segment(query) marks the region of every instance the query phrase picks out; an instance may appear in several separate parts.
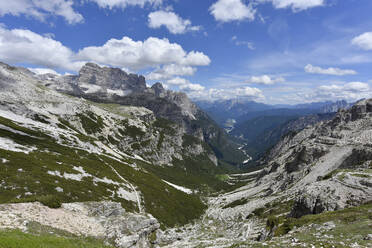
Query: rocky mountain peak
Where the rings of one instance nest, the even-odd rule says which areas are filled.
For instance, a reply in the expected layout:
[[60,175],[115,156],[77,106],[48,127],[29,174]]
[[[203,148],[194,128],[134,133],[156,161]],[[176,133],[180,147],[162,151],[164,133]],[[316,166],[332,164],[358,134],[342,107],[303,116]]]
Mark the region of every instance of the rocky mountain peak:
[[345,109],[341,108],[335,117],[329,124],[330,125],[334,127],[341,124],[342,123],[347,123],[351,121],[356,121],[360,119],[365,118],[371,115],[372,109],[372,99],[365,99],[367,100],[362,100],[356,103],[349,109]]
[[372,112],[372,99],[366,99],[358,102],[352,107],[350,111],[352,116],[353,121],[354,120],[366,117],[366,116],[371,114]]
[[321,113],[335,113],[339,111],[341,109],[346,109],[350,108],[352,104],[351,104],[344,100],[338,100],[340,101],[332,102],[322,107],[320,110]]
[[115,90],[121,90],[126,93],[138,92],[142,92],[146,89],[146,85],[145,78],[142,76],[134,74],[129,74],[122,70],[118,68],[99,67],[99,65],[92,63],[87,63],[80,69],[78,79],[78,85],[86,85],[94,85],[108,89]]
[[153,89],[156,96],[159,97],[163,97],[165,95],[166,91],[163,86],[160,82],[155,83],[154,85],[152,85],[151,89]]

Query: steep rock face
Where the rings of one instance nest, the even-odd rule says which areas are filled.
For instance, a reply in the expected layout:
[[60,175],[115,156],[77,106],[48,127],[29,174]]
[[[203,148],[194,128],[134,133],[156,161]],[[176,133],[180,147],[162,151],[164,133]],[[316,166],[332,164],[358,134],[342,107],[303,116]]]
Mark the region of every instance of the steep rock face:
[[134,92],[139,92],[143,91],[147,88],[146,85],[145,79],[143,76],[139,76],[135,74],[128,74],[120,69],[116,68],[101,67],[92,63],[88,63],[82,67],[79,73],[77,80],[77,85],[84,90],[85,93],[93,93],[96,89],[98,93],[99,92],[104,91],[109,94],[116,94],[122,96],[127,95]]
[[153,89],[156,96],[159,97],[164,97],[166,92],[166,91],[163,86],[160,82],[155,83],[151,88],[152,89]]
[[145,78],[142,76],[134,74],[128,74],[120,69],[116,68],[101,67],[92,63],[86,63],[80,70],[78,75],[56,76],[51,74],[39,75],[39,78],[45,80],[45,85],[58,91],[85,98],[98,102],[115,103],[126,105],[139,106],[145,107],[153,111],[156,116],[166,118],[181,123],[183,118],[193,119],[197,111],[200,111],[188,98],[184,93],[173,92],[165,89],[160,83],[155,84],[152,88],[147,88]]
[[322,107],[320,110],[321,113],[335,113],[339,111],[341,109],[347,109],[351,107],[352,105],[344,100],[340,100],[333,103],[328,104]]

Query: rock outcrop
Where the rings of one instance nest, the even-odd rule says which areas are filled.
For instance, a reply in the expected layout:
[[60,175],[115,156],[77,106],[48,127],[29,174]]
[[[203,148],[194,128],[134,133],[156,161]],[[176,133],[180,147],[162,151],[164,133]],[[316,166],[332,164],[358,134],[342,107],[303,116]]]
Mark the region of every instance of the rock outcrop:
[[354,173],[345,171],[334,174],[331,179],[321,181],[312,183],[296,193],[295,203],[289,216],[297,218],[309,214],[318,214],[327,211],[333,211],[349,207],[358,206],[372,200],[372,179],[369,173],[355,171]]
[[7,228],[13,229],[15,228],[27,231],[29,227],[29,223],[36,223],[42,226],[49,227],[76,235],[81,236],[92,237],[103,240],[120,248],[139,248],[150,247],[150,243],[149,236],[158,230],[160,226],[159,222],[149,214],[142,214],[128,213],[121,207],[120,203],[110,202],[88,202],[84,203],[74,203],[62,204],[62,207],[58,209],[52,209],[38,203],[0,204],[0,213],[2,217],[0,221],[0,229]]

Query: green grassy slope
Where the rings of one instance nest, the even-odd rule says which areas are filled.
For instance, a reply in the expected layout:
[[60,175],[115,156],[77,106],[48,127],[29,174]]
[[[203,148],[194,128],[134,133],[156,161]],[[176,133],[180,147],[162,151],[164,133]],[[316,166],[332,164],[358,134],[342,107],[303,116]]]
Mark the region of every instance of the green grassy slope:
[[112,246],[107,246],[101,241],[91,239],[72,237],[63,237],[51,234],[27,234],[17,230],[0,231],[0,248],[68,248],[112,248]]
[[[166,226],[173,226],[179,224],[184,224],[200,216],[203,213],[205,206],[197,195],[188,195],[171,187],[154,174],[141,169],[133,169],[130,165],[136,163],[139,168],[144,167],[145,162],[128,158],[119,160],[112,158],[107,154],[95,154],[82,150],[59,144],[52,137],[40,132],[28,129],[20,126],[8,119],[0,118],[0,123],[15,130],[23,132],[24,134],[15,133],[4,129],[0,129],[0,137],[6,137],[21,145],[34,147],[38,149],[29,153],[15,152],[0,149],[0,158],[6,162],[0,162],[1,167],[0,174],[0,203],[20,202],[39,201],[51,207],[59,207],[60,203],[65,202],[112,200],[119,202],[129,211],[138,211],[136,203],[122,198],[117,193],[119,185],[102,182],[95,182],[94,178],[111,180],[120,183],[124,183],[113,171],[108,164],[117,170],[119,174],[129,182],[136,186],[142,195],[146,211],[150,213]],[[84,177],[79,181],[57,176],[50,172],[58,172],[62,174],[79,174],[77,167],[82,169],[91,176]],[[81,136],[88,141],[92,137]],[[63,192],[56,191],[57,187],[62,188]]]

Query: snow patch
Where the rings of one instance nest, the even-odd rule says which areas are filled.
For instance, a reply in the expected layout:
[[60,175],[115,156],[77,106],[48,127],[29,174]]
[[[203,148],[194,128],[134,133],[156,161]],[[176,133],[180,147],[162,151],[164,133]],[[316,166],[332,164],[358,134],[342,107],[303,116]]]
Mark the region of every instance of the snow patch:
[[164,182],[176,189],[183,192],[187,194],[192,194],[193,192],[192,190],[178,185],[176,185],[172,183],[168,182],[164,180],[161,180]]
[[136,202],[137,200],[137,196],[135,192],[131,192],[126,190],[122,187],[119,187],[116,193],[117,193],[118,197],[126,200]]
[[82,167],[78,167],[74,166],[73,169],[79,172],[80,172],[80,174],[76,174],[68,173],[64,172],[63,175],[58,171],[49,171],[47,172],[49,175],[56,176],[67,179],[67,180],[71,180],[80,181],[85,177],[94,177],[90,174],[85,172],[83,168]]
[[102,183],[116,185],[120,185],[120,183],[119,183],[107,178],[107,177],[102,178],[104,179],[98,178],[96,178],[96,177],[92,180],[97,183],[97,182],[101,182]]
[[[76,174],[68,173],[64,172],[63,174],[59,171],[49,171],[47,172],[49,175],[56,176],[70,180],[81,181],[84,177],[89,177],[93,178],[93,183],[97,186],[96,182],[97,183],[99,182],[118,186],[118,188],[116,192],[118,196],[119,197],[126,200],[136,202],[138,197],[136,191],[129,191],[124,188],[125,184],[124,183],[120,183],[107,178],[108,177],[100,178],[96,177],[86,172],[82,167],[78,167],[74,166],[73,169],[79,172],[80,172],[80,174]],[[58,190],[59,186],[55,189],[59,192],[63,192],[63,189],[61,188]]]
[[9,111],[7,111],[0,109],[0,116],[16,122],[27,124],[37,125],[39,123],[29,118],[27,118],[23,116],[15,114]]
[[57,192],[63,192],[64,191],[63,188],[59,187],[57,187],[55,188]]
[[19,134],[24,136],[28,136],[33,138],[37,138],[37,137],[29,135],[29,134],[16,130],[4,125],[0,124],[0,129],[1,129],[11,132],[16,133],[14,134]]
[[117,90],[107,89],[107,93],[109,94],[121,96],[125,96],[128,95],[128,92],[124,92],[123,90],[118,90],[120,89]]
[[86,94],[99,92],[102,88],[101,86],[90,84],[81,84],[80,86]]
[[38,149],[35,147],[27,147],[14,142],[15,141],[6,138],[0,137],[0,149],[16,152],[21,152],[27,154]]
[[10,161],[4,158],[1,159],[2,163],[6,163],[10,162]]

